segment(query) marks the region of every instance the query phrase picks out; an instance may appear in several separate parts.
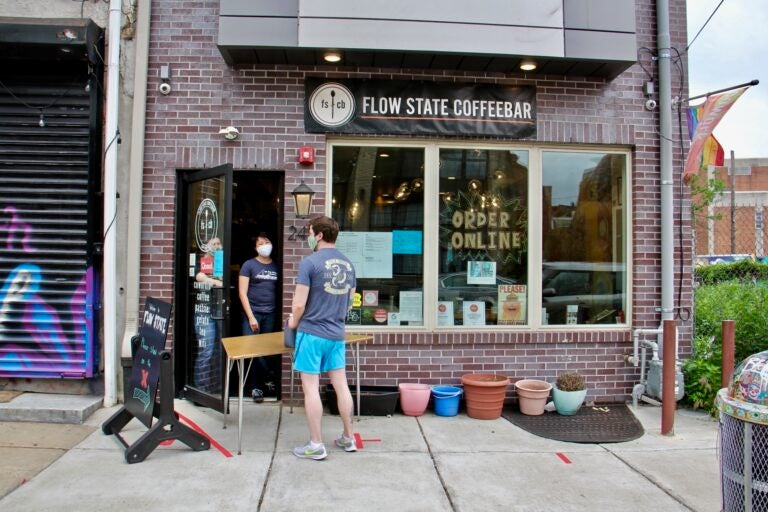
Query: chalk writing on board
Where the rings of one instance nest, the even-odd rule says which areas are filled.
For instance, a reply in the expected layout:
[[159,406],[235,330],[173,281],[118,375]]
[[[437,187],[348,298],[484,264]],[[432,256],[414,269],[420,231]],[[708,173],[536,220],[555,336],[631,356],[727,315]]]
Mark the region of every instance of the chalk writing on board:
[[142,314],[139,332],[140,340],[134,359],[129,385],[129,391],[126,405],[126,409],[148,426],[151,424],[156,395],[160,374],[160,365],[161,354],[165,347],[165,342],[170,319],[171,305],[167,303],[148,297]]

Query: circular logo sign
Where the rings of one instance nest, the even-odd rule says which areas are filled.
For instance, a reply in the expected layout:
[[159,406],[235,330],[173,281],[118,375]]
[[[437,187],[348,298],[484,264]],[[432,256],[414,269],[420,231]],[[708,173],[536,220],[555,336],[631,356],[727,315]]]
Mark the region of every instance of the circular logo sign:
[[213,200],[206,198],[201,201],[196,212],[195,223],[195,232],[197,244],[201,251],[205,252],[209,252],[208,245],[211,239],[217,236],[218,228],[218,218],[217,207]]
[[438,311],[441,313],[445,313],[447,311],[447,307],[443,304],[440,304],[438,307]]
[[312,116],[319,124],[328,127],[336,127],[341,126],[347,123],[352,119],[355,109],[354,97],[350,91],[344,86],[338,83],[328,82],[315,89],[311,95],[309,101],[309,109]]
[[471,312],[476,313],[479,309],[477,305],[475,304],[471,304],[469,309],[470,309]]
[[374,314],[374,318],[377,322],[382,323],[386,322],[387,320],[387,311],[383,309],[377,309]]

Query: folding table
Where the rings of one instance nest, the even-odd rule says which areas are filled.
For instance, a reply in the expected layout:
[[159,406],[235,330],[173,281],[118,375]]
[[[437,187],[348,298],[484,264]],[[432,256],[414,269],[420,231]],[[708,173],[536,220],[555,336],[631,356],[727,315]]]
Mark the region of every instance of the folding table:
[[[284,346],[283,338],[284,333],[280,331],[271,333],[222,338],[222,343],[227,356],[227,367],[224,392],[224,414],[223,427],[226,428],[227,413],[229,404],[229,375],[236,361],[238,366],[238,454],[241,454],[243,402],[243,390],[247,373],[254,358],[276,355],[289,354],[291,358],[290,392],[290,405],[292,413],[293,405],[294,373],[293,368],[293,350]],[[359,419],[360,405],[360,372],[359,349],[360,344],[373,339],[373,335],[359,334],[347,334],[345,342],[355,346],[354,364],[356,373],[357,409]],[[250,360],[247,372],[245,368],[245,359]]]

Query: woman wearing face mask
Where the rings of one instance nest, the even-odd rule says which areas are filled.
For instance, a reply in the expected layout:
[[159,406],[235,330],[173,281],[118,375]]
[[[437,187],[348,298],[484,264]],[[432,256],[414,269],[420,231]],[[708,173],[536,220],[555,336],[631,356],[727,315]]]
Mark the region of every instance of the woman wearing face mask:
[[[262,232],[258,236],[255,243],[256,257],[250,259],[243,264],[239,273],[238,287],[239,295],[243,311],[243,320],[242,329],[244,335],[269,333],[274,331],[276,312],[276,286],[278,278],[278,269],[271,257],[273,246],[268,235]],[[264,358],[259,358],[258,363],[262,371],[259,377],[262,385],[273,390],[274,386],[273,377]],[[261,389],[255,388],[252,393],[254,400],[263,401],[263,393]]]

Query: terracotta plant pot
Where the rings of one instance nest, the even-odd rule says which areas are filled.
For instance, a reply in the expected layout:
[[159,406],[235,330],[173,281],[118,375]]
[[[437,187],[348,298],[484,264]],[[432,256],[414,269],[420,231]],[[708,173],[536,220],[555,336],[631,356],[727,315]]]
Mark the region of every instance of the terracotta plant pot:
[[507,377],[501,375],[489,374],[469,374],[461,376],[461,381],[463,385],[468,416],[477,419],[496,419],[500,417],[503,407],[506,394],[506,388],[510,381]]
[[515,383],[521,413],[528,415],[542,415],[551,389],[552,385],[544,381],[529,379],[523,379]]

